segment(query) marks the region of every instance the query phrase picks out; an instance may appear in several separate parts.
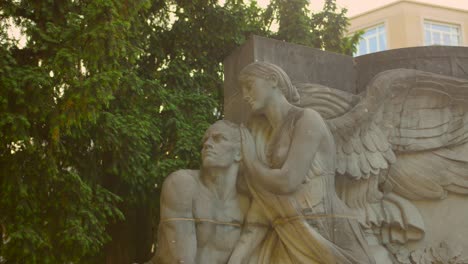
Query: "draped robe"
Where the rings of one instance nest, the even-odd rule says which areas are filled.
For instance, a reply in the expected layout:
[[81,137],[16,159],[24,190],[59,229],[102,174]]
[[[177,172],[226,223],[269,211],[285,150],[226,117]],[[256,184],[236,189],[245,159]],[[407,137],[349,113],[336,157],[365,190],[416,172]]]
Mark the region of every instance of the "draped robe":
[[[246,176],[246,181],[253,198],[254,207],[261,211],[262,217],[262,222],[270,227],[262,243],[255,249],[253,255],[249,258],[249,263],[270,264],[283,264],[296,263],[311,264],[315,263],[326,264],[351,264],[374,263],[374,259],[369,252],[356,218],[341,200],[337,197],[334,184],[334,168],[327,165],[319,158],[315,158],[310,163],[310,167],[304,181],[294,193],[282,195],[273,193],[256,184],[248,177],[255,177],[255,175]],[[259,123],[251,123],[251,130],[255,140],[259,159],[273,169],[281,168],[288,156],[289,149],[293,140],[300,140],[293,137],[296,122],[303,117],[303,108],[293,108],[276,134],[271,136],[271,129],[265,120]],[[333,153],[327,157],[326,153],[321,153],[321,157],[330,158],[336,157]]]

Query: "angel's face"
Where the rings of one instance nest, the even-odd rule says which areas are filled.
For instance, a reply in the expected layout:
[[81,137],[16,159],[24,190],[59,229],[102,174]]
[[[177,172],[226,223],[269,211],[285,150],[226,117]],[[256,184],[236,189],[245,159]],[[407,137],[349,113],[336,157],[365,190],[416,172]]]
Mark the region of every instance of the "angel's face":
[[269,102],[273,94],[273,89],[274,85],[272,81],[267,79],[252,76],[247,78],[241,83],[241,87],[243,98],[250,106],[253,112],[255,112],[263,110]]

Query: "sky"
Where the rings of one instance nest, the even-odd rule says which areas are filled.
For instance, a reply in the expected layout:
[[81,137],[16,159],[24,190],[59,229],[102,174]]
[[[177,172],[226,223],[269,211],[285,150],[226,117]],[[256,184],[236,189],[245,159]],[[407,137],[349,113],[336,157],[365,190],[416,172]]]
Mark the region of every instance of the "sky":
[[[348,9],[347,17],[351,17],[365,12],[385,5],[391,3],[401,1],[399,0],[336,0],[338,6],[343,7]],[[416,2],[426,3],[455,8],[468,10],[468,0],[413,0]],[[324,0],[309,0],[310,4],[310,10],[314,11],[318,11],[322,9]],[[268,0],[257,0],[260,6],[266,6],[270,1]]]

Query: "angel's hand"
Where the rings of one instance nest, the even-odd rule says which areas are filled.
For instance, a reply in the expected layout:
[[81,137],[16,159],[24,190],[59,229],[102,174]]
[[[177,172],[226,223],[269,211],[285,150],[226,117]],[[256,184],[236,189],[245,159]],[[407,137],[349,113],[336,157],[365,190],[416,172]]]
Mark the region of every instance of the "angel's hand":
[[242,158],[243,162],[247,169],[251,174],[255,174],[256,170],[255,168],[259,161],[255,150],[255,144],[252,136],[248,129],[241,125],[240,131],[241,137],[241,148]]

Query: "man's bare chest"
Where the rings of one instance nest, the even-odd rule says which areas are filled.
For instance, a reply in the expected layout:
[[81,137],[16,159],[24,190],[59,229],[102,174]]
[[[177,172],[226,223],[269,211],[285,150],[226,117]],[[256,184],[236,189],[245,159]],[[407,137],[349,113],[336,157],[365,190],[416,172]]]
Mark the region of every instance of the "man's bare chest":
[[227,250],[231,251],[240,236],[241,228],[242,222],[243,224],[244,215],[242,211],[240,202],[238,198],[230,200],[220,200],[208,195],[201,195],[194,200],[193,210],[193,214],[196,219],[197,241],[197,247],[199,248],[208,246],[216,248],[222,251]]

